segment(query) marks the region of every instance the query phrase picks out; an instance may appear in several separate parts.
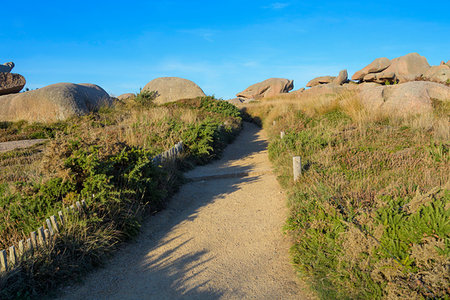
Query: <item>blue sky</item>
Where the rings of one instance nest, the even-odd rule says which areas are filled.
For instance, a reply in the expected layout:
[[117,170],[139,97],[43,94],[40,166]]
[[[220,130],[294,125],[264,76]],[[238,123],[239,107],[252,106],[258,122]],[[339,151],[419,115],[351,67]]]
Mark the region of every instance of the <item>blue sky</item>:
[[14,61],[16,65],[14,72],[24,75],[29,88],[36,88],[59,82],[96,83],[115,96],[128,92],[137,92],[149,81],[160,76],[176,76],[193,80],[209,95],[227,99],[252,84],[271,77],[294,79],[295,89],[303,87],[311,78],[322,75],[336,75],[341,69],[347,69],[350,76],[376,58],[385,56],[391,59],[414,51],[424,55],[432,66],[450,58],[450,1],[323,1],[194,1],[65,1],[31,1],[23,0],[2,2],[3,20],[0,32],[0,62]]

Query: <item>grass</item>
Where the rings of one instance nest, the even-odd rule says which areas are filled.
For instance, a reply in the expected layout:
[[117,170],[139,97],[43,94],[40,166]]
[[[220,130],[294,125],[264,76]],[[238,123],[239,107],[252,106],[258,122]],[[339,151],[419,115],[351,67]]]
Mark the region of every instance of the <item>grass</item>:
[[[246,105],[245,112],[260,120],[270,137],[269,155],[282,186],[289,191],[290,215],[284,228],[294,238],[291,253],[293,261],[301,276],[305,277],[322,299],[345,299],[448,298],[450,282],[450,265],[449,156],[449,104],[434,101],[434,114],[410,116],[389,115],[382,111],[367,111],[360,105],[358,94],[350,92],[317,96],[309,95],[291,95],[270,100]],[[303,164],[301,180],[292,182],[292,156],[301,156]],[[281,141],[279,131],[285,131],[285,137]]]
[[[0,155],[2,170],[0,177],[0,217],[3,221],[0,225],[0,249],[4,249],[26,237],[44,223],[46,218],[54,214],[63,207],[83,199],[89,207],[89,215],[81,219],[71,218],[62,235],[49,249],[43,249],[39,255],[20,264],[16,270],[6,275],[0,275],[0,299],[41,297],[62,282],[75,278],[101,263],[104,255],[113,251],[119,243],[132,238],[137,234],[144,217],[163,208],[166,201],[182,182],[181,170],[206,162],[217,157],[226,144],[232,140],[241,127],[240,111],[232,105],[207,97],[156,106],[149,102],[137,102],[119,103],[114,107],[102,109],[98,112],[59,123],[54,127],[46,125],[53,132],[48,143],[34,148],[9,152]],[[162,168],[152,163],[152,157],[168,149],[180,140],[184,143],[186,151],[181,160]],[[14,123],[4,125],[6,131],[27,126],[38,126],[33,124],[22,125]]]

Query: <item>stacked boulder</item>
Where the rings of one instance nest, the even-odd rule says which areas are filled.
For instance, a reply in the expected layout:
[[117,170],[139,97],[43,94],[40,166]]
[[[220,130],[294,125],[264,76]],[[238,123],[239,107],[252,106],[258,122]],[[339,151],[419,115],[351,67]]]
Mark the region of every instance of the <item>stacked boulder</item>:
[[0,65],[0,95],[4,95],[8,94],[17,93],[21,91],[27,82],[23,76],[19,74],[11,73],[11,71],[15,66],[13,62],[9,62],[4,64]]
[[292,80],[281,78],[271,78],[252,85],[247,88],[243,91],[236,94],[237,98],[235,99],[241,99],[241,101],[256,100],[270,97],[285,93],[287,93],[293,89],[294,85]]
[[323,76],[317,77],[313,79],[307,83],[306,87],[313,87],[325,84],[339,85],[343,85],[343,84],[348,82],[348,75],[347,70],[342,70],[337,77],[333,76]]
[[380,84],[405,83],[405,82],[421,80],[432,81],[440,83],[447,83],[450,79],[450,68],[449,64],[441,63],[441,66],[430,66],[426,58],[416,53],[412,53],[390,60],[384,57],[375,59],[374,61],[364,68],[356,72],[351,79],[360,82],[358,83],[368,82],[372,82]]
[[193,82],[189,80],[177,77],[161,77],[152,80],[143,87],[142,91],[146,91],[150,92],[153,91],[157,92],[157,96],[155,100],[156,103],[161,104],[177,101],[177,100],[194,98],[206,96],[202,89],[198,85]]

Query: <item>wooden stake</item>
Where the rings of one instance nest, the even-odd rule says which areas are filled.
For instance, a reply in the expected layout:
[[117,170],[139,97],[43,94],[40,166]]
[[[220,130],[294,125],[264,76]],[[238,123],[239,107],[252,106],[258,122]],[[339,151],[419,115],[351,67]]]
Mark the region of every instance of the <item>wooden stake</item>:
[[54,235],[54,231],[52,227],[52,225],[50,219],[46,219],[47,228],[48,228],[50,236],[53,236]]
[[10,256],[9,261],[10,259],[10,264],[11,266],[15,265],[17,261],[17,257],[16,252],[14,244],[13,246],[9,247],[9,252]]
[[58,214],[61,224],[61,226],[64,226],[64,219],[63,212],[61,211],[59,211]]
[[301,175],[301,157],[299,156],[294,156],[293,159],[293,172],[294,182],[298,180]]
[[41,226],[38,230],[39,244],[42,246],[46,245],[45,244],[45,237],[44,228],[42,227]]
[[53,228],[55,232],[59,233],[59,228],[57,220],[55,216],[54,215],[50,217],[50,220],[52,224]]
[[31,238],[28,238],[26,242],[26,253],[27,253],[26,255],[33,253],[33,244]]
[[280,133],[280,138],[283,139],[285,135],[285,133],[286,132],[282,131]]
[[30,237],[31,235],[31,238],[32,248],[36,249],[38,244],[37,237],[37,236],[36,232],[31,232]]
[[0,253],[0,270],[2,271],[6,271],[8,269],[7,260],[6,250],[1,250]]
[[50,242],[51,238],[50,231],[47,229],[45,229],[44,232],[45,239],[44,243],[46,241],[48,243]]
[[25,252],[25,245],[24,240],[20,240],[19,242],[18,253],[19,256],[23,256]]

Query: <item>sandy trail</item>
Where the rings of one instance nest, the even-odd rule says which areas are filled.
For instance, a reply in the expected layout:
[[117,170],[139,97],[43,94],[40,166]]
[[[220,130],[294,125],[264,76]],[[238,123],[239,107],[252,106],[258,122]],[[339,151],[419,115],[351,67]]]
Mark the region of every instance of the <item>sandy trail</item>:
[[288,256],[289,241],[282,233],[281,229],[286,216],[285,197],[270,169],[263,132],[253,124],[245,123],[244,129],[235,142],[227,147],[222,158],[206,166],[199,167],[185,175],[194,181],[186,184],[171,200],[166,209],[148,220],[136,241],[120,250],[103,268],[89,275],[82,286],[73,286],[65,289],[63,299],[287,299],[308,299],[308,293],[296,277]]

